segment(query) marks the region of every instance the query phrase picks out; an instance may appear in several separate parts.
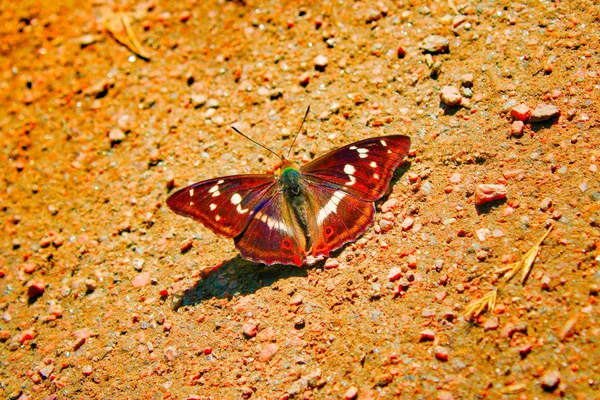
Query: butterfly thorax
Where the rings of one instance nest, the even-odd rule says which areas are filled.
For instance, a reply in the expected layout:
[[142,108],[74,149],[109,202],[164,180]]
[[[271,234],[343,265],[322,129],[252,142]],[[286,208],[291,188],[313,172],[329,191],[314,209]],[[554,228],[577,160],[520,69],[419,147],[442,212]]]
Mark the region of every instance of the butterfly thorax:
[[301,192],[300,182],[300,175],[299,171],[295,168],[290,166],[286,166],[282,171],[279,180],[285,194],[290,197],[295,197],[299,196]]

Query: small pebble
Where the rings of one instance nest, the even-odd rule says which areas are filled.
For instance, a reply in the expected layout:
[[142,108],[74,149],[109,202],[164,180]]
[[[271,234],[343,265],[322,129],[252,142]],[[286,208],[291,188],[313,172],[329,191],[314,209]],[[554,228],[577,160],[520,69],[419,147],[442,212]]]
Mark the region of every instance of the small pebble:
[[125,133],[120,129],[118,128],[114,128],[110,130],[109,135],[109,139],[113,142],[119,142],[123,141],[126,137]]
[[455,106],[460,104],[462,97],[459,89],[453,86],[444,86],[440,92],[440,99],[442,103],[448,106]]
[[487,251],[483,250],[478,250],[476,254],[476,258],[480,261],[484,261],[487,257],[488,255]]
[[519,353],[521,357],[525,357],[526,355],[530,353],[533,348],[534,347],[530,344],[528,344],[521,346],[519,349]]
[[560,114],[559,108],[553,105],[545,104],[539,104],[532,112],[530,122],[540,122],[548,120],[557,116]]
[[402,272],[401,268],[397,267],[393,267],[389,272],[387,277],[389,281],[393,281],[392,282],[397,280],[402,276]]
[[210,109],[210,108],[214,109],[219,108],[219,102],[217,99],[211,98],[206,101],[206,107]]
[[481,184],[476,186],[475,191],[475,202],[477,205],[481,205],[497,200],[506,198],[507,190],[505,185],[497,184]]
[[499,321],[498,317],[490,317],[486,319],[483,326],[485,331],[494,330],[496,330],[497,329],[499,325]]
[[299,82],[298,82],[301,86],[306,87],[308,84],[310,80],[310,76],[311,76],[309,72],[304,72],[299,78]]
[[546,198],[541,202],[540,206],[540,210],[545,212],[546,211],[552,206],[552,199],[550,198]]
[[399,46],[397,50],[397,54],[398,58],[404,58],[406,55],[406,50],[403,46]]
[[523,122],[527,121],[531,118],[532,112],[530,108],[526,105],[524,104],[520,104],[511,108],[511,116],[515,119]]
[[436,346],[434,349],[434,353],[436,358],[441,361],[447,361],[449,357],[449,353],[448,349],[442,346]]
[[303,296],[300,294],[295,294],[290,300],[290,305],[294,306],[302,304],[303,300]]
[[434,54],[441,53],[445,53],[449,51],[449,40],[444,37],[436,35],[430,35],[421,42],[419,46],[425,52]]
[[410,217],[406,217],[402,223],[402,230],[405,231],[409,230],[413,225],[414,223],[414,219]]
[[88,376],[92,374],[93,370],[92,366],[88,364],[89,365],[84,365],[81,370],[83,375]]
[[555,389],[558,385],[560,383],[561,377],[560,373],[557,371],[550,371],[548,372],[547,372],[542,376],[540,380],[542,388],[547,391],[551,391]]
[[373,8],[368,10],[366,15],[365,22],[367,23],[371,23],[377,21],[383,17],[384,16],[381,10],[375,9]]
[[264,362],[268,361],[270,359],[276,354],[279,349],[279,347],[275,344],[268,344],[263,347],[259,354],[259,358]]
[[426,341],[430,341],[435,339],[435,331],[434,331],[431,329],[426,329],[422,331],[420,335],[420,340],[421,342]]
[[315,69],[318,71],[324,71],[328,64],[328,59],[326,56],[322,55],[318,55],[314,60]]
[[242,330],[243,332],[246,337],[249,338],[255,337],[258,332],[258,322],[253,320],[251,320],[242,325]]
[[379,221],[379,225],[381,229],[383,232],[387,232],[391,230],[393,228],[394,224],[388,220],[384,219],[383,219]]
[[454,400],[454,397],[452,393],[448,391],[444,390],[438,390],[436,395],[436,399],[439,400]]
[[132,279],[132,285],[137,288],[145,286],[150,282],[150,273],[148,272],[144,272],[139,274]]
[[44,379],[48,379],[52,373],[54,369],[55,368],[51,365],[48,365],[42,368],[43,369],[38,370],[38,374]]
[[22,265],[23,272],[24,272],[27,274],[31,274],[35,272],[36,268],[36,264],[35,264],[31,262],[27,262],[23,264]]
[[345,400],[353,400],[357,398],[358,394],[358,388],[354,387],[352,387],[348,389],[345,394],[344,397]]
[[37,297],[43,294],[45,290],[45,285],[43,282],[39,281],[35,280],[37,281],[31,281],[28,285],[27,294],[30,299],[36,298]]
[[198,108],[206,104],[207,100],[207,96],[203,94],[197,93],[192,93],[190,97],[191,103],[194,108]]
[[519,137],[522,136],[524,128],[524,124],[522,121],[518,120],[514,121],[511,125],[510,131],[511,135]]
[[182,22],[186,22],[190,19],[192,14],[191,13],[189,10],[186,10],[182,12],[181,13],[179,16],[179,20]]
[[473,86],[474,80],[474,75],[469,73],[467,74],[463,74],[460,79],[463,86],[469,88]]

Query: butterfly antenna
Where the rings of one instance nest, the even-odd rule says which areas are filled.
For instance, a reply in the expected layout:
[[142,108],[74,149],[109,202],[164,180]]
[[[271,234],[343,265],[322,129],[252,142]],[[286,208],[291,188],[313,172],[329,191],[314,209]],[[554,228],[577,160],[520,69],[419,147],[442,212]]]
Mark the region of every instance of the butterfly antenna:
[[285,160],[281,156],[257,141],[244,134],[236,128],[237,127],[232,126],[232,129],[250,141],[262,148],[273,154],[277,157],[283,161]]
[[286,158],[289,158],[289,154],[290,154],[292,149],[293,149],[295,143],[298,136],[301,131],[304,124],[306,120],[310,110],[310,104],[307,108],[306,112],[299,129],[298,130],[290,147],[286,156]]

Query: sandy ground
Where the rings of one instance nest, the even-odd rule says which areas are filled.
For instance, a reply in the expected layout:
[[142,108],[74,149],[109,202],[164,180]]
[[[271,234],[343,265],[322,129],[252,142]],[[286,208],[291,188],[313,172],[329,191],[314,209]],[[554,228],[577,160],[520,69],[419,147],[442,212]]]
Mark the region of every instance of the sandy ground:
[[[600,7],[592,1],[483,2],[351,1],[289,3],[285,1],[158,1],[117,3],[27,0],[0,4],[0,132],[1,148],[0,214],[3,220],[0,247],[0,397],[13,399],[396,398],[600,399],[599,248],[600,206],[598,100]],[[256,265],[239,257],[231,239],[218,237],[202,225],[174,214],[164,204],[169,193],[191,182],[229,174],[272,171],[278,160],[232,131],[232,124],[279,153],[285,153],[308,105],[312,110],[290,158],[300,164],[351,141],[398,132],[412,137],[412,153],[391,183],[389,196],[378,203],[377,225],[325,262],[304,268]],[[508,284],[500,270],[510,270],[531,248],[530,261],[535,261],[523,285],[519,273]],[[507,195],[478,207],[478,185],[497,184]],[[467,315],[473,302],[495,296],[497,302]],[[441,36],[427,49],[430,35]]]

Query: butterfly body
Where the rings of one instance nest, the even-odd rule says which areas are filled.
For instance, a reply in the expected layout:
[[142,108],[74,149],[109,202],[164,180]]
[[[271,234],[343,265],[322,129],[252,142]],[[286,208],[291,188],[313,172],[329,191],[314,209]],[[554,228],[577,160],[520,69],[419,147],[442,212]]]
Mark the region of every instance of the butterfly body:
[[216,233],[233,238],[236,246],[244,258],[266,264],[290,264],[300,266],[306,261],[307,253],[317,258],[328,257],[331,252],[356,239],[374,222],[375,212],[374,202],[383,196],[396,169],[402,162],[410,147],[410,138],[400,135],[393,135],[364,140],[339,148],[299,168],[285,160],[279,174],[239,175],[212,179],[194,184],[179,190],[167,199],[168,206],[178,214],[198,220]]

